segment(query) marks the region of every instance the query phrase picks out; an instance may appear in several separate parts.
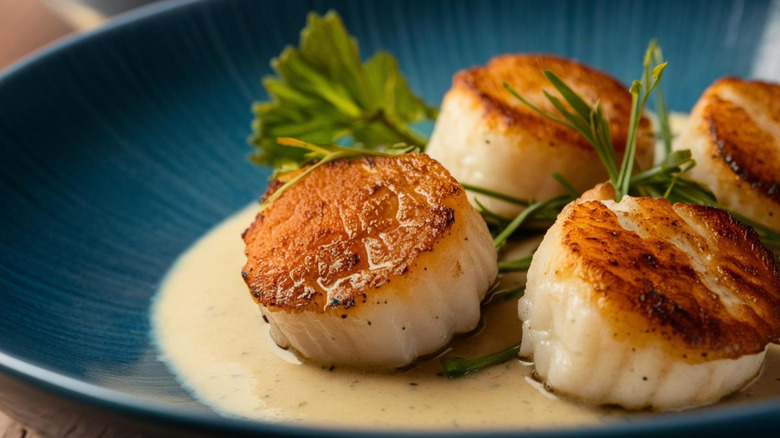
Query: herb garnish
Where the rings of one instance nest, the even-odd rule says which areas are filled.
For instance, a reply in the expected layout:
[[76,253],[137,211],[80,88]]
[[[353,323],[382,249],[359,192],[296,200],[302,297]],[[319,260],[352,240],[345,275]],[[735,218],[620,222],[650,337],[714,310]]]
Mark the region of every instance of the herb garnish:
[[[616,202],[629,193],[669,197],[683,189],[688,189],[688,182],[681,182],[680,174],[694,165],[689,153],[671,154],[660,164],[642,173],[634,175],[636,142],[640,119],[649,96],[659,84],[667,64],[660,58],[660,49],[655,42],[651,42],[644,58],[642,79],[631,84],[632,105],[626,144],[622,161],[619,166],[610,134],[610,125],[604,114],[600,102],[590,105],[561,79],[551,71],[543,71],[544,76],[561,97],[556,97],[544,89],[543,93],[560,115],[543,110],[527,100],[505,82],[504,87],[514,96],[531,109],[545,117],[574,129],[590,143],[599,157],[616,192]],[[545,201],[522,200],[526,208],[511,221],[505,222],[504,227],[494,238],[495,247],[500,250],[508,240],[530,220],[543,219],[551,224],[565,205],[577,199],[581,195],[558,173],[552,176],[566,189],[566,193]],[[445,371],[441,374],[452,378],[459,377],[516,356],[519,349],[519,344],[505,350],[472,360],[444,358],[440,361]],[[528,270],[532,256],[499,263],[501,272]],[[500,193],[496,198],[522,205],[520,201]],[[481,214],[489,216],[493,222],[499,222],[493,213],[481,208]],[[490,196],[490,192],[483,190],[477,192]]]
[[[288,47],[271,63],[277,76],[264,78],[263,83],[271,101],[256,103],[253,107],[256,117],[250,142],[256,148],[252,158],[255,163],[274,167],[274,174],[303,169],[268,197],[260,208],[266,208],[288,188],[319,166],[335,160],[369,156],[387,156],[418,151],[428,140],[410,127],[414,123],[437,118],[437,109],[428,105],[412,92],[391,55],[379,52],[363,64],[355,39],[348,34],[339,16],[333,11],[323,16],[310,13],[298,48]],[[552,72],[545,71],[544,75],[561,97],[544,92],[559,114],[543,111],[526,100],[505,83],[507,90],[535,111],[576,130],[591,144],[601,160],[616,191],[616,202],[626,195],[661,197],[673,202],[683,202],[722,208],[708,188],[682,176],[696,164],[689,151],[672,151],[668,112],[660,83],[666,64],[657,43],[652,40],[644,57],[642,78],[631,85],[632,105],[627,142],[622,162],[618,165],[607,121],[600,104],[590,105]],[[581,196],[561,175],[554,172],[553,176],[566,190],[565,194],[546,200],[522,199],[465,184],[468,190],[526,207],[516,218],[507,218],[489,211],[477,201],[478,207],[486,221],[496,230],[494,244],[499,251],[510,237],[521,231],[535,231],[548,228],[565,205]],[[635,154],[638,125],[650,94],[655,95],[655,110],[658,117],[659,137],[664,143],[665,157],[658,165],[636,174]],[[447,377],[458,377],[518,356],[519,343],[504,350],[478,359],[442,358],[441,362]],[[766,245],[774,250],[780,250],[780,234],[737,213],[729,212],[756,230]],[[499,263],[500,272],[526,271],[532,259],[528,257]],[[508,291],[495,292],[515,300],[524,293],[524,285]],[[349,144],[355,147],[338,146],[334,143]]]
[[474,359],[467,359],[458,357],[446,358],[441,359],[441,363],[444,370],[440,375],[452,378],[461,377],[474,372],[479,371],[487,367],[495,365],[517,357],[520,349],[520,344],[517,343],[504,350],[482,357]]
[[[657,91],[654,95],[655,96],[654,109],[657,116],[658,128],[658,137],[662,140],[664,147],[664,153],[666,157],[671,153],[672,147],[672,134],[669,119],[669,114],[662,85],[659,83],[656,85]],[[648,50],[651,54],[652,60],[657,66],[664,63],[661,49],[656,40],[651,39]]]
[[[650,67],[654,47],[652,43],[644,58],[644,70],[641,81],[635,80],[631,86],[632,104],[626,145],[622,162],[619,169],[610,133],[610,124],[603,114],[602,103],[598,102],[593,106],[589,105],[563,81],[551,71],[543,71],[544,76],[557,91],[569,106],[571,110],[558,98],[544,90],[545,96],[555,107],[560,112],[561,116],[541,109],[520,95],[509,84],[504,83],[505,88],[527,106],[543,116],[569,127],[581,134],[591,145],[596,152],[604,166],[616,193],[616,201],[620,201],[630,190],[632,173],[636,166],[635,162],[636,142],[640,119],[649,96],[660,81],[667,64],[666,62]],[[570,192],[574,189],[564,182]],[[556,179],[560,182],[562,179],[559,174]]]
[[401,142],[422,147],[427,143],[426,137],[414,131],[409,124],[426,120],[435,120],[437,109],[428,105],[411,91],[394,58],[386,52],[379,52],[363,64],[356,40],[348,34],[339,15],[332,11],[323,16],[312,13],[308,15],[306,27],[302,30],[299,48],[287,47],[271,64],[277,76],[264,78],[263,83],[270,100],[254,104],[253,134],[249,140],[256,150],[251,158],[256,164],[267,165],[276,169],[293,170],[302,166],[308,153],[304,148],[289,148],[277,143],[277,138],[294,137],[308,143],[324,144],[337,142],[363,149],[372,149]]
[[[542,72],[561,97],[555,96],[545,90],[544,94],[561,115],[542,110],[519,94],[508,84],[504,84],[505,88],[527,106],[543,116],[569,127],[581,134],[592,146],[602,162],[616,193],[615,200],[619,201],[626,195],[660,197],[676,202],[685,202],[703,205],[715,205],[716,201],[709,188],[681,176],[696,164],[688,151],[669,152],[662,161],[650,169],[635,174],[636,142],[640,119],[650,95],[654,93],[662,139],[671,146],[671,135],[668,129],[668,113],[662,93],[660,82],[667,64],[662,58],[660,48],[654,39],[649,45],[644,57],[642,79],[633,81],[629,90],[632,95],[632,104],[626,145],[622,162],[618,165],[609,129],[609,123],[604,114],[600,102],[590,105],[555,74],[549,71]],[[496,236],[496,245],[499,249],[511,235],[524,228],[528,221],[537,220],[554,221],[557,214],[567,203],[578,198],[579,194],[560,174],[553,174],[554,178],[567,190],[567,194],[545,201],[523,200],[528,210],[540,203],[545,209],[537,208],[528,213],[524,210],[515,219],[502,222],[492,213],[482,208],[482,213],[490,218],[493,223],[502,223],[505,228]],[[512,202],[510,196],[498,194],[497,198]],[[484,195],[492,196],[488,191],[482,191]]]
[[[609,126],[599,103],[591,107],[553,73],[548,71],[543,73],[573,111],[565,107],[559,99],[545,91],[545,95],[561,113],[562,117],[540,109],[516,93],[509,85],[505,84],[506,88],[521,101],[542,115],[574,129],[586,138],[596,151],[609,175],[616,192],[616,202],[626,195],[664,198],[673,203],[680,202],[713,207],[727,211],[740,221],[756,230],[764,244],[772,250],[780,250],[780,233],[749,219],[738,213],[719,204],[710,189],[704,185],[686,178],[685,173],[696,165],[689,150],[671,151],[672,134],[669,127],[668,112],[660,85],[660,81],[667,63],[663,61],[661,47],[652,39],[644,56],[642,80],[633,82],[630,91],[632,95],[632,109],[624,157],[619,172],[614,172],[617,166],[613,145],[609,136]],[[650,95],[654,93],[659,129],[658,137],[664,142],[665,155],[661,162],[647,170],[633,174],[636,167],[635,159],[636,139],[640,117]],[[558,175],[556,179],[566,186],[566,182]],[[572,201],[577,196],[571,196]]]
[[301,163],[313,163],[285,183],[264,200],[260,208],[260,212],[271,205],[287,189],[299,181],[316,168],[329,162],[341,159],[350,159],[368,156],[392,156],[410,153],[419,153],[419,148],[399,143],[381,151],[351,148],[330,144],[317,144],[306,142],[293,138],[280,138],[276,140],[280,148],[297,149],[296,153],[302,154]]
[[[522,102],[543,116],[568,126],[580,133],[592,146],[600,158],[616,191],[616,201],[620,201],[625,194],[668,199],[671,203],[680,202],[714,207],[727,211],[740,221],[756,230],[765,246],[775,251],[780,251],[780,233],[749,219],[719,204],[711,191],[704,185],[685,178],[684,174],[696,165],[689,150],[671,151],[672,134],[669,127],[668,114],[660,82],[667,63],[663,61],[660,46],[652,39],[644,56],[642,80],[632,82],[630,89],[632,96],[632,106],[627,142],[622,163],[618,171],[614,148],[609,133],[609,124],[603,114],[600,103],[590,106],[558,77],[553,72],[545,71],[544,75],[571,109],[567,108],[560,99],[545,91],[545,95],[562,116],[542,110],[525,99],[505,83],[505,88]],[[494,238],[495,248],[500,249],[512,235],[531,219],[556,219],[551,213],[561,210],[565,205],[579,197],[575,190],[560,175],[554,174],[554,178],[566,188],[568,193],[546,201],[521,200],[505,194],[493,193],[488,190],[468,187],[472,191],[527,207],[511,221],[480,207],[480,211],[490,223],[504,223],[505,228]],[[633,173],[636,168],[635,158],[636,142],[640,116],[650,95],[655,93],[655,108],[658,119],[659,131],[658,136],[664,143],[665,156],[661,162],[647,170],[637,173]],[[505,361],[517,355],[520,347],[516,344],[505,350],[474,359],[452,358],[442,358],[441,363],[444,370],[441,374],[452,378],[459,377]],[[500,272],[510,272],[528,269],[532,255],[516,260],[499,262]]]

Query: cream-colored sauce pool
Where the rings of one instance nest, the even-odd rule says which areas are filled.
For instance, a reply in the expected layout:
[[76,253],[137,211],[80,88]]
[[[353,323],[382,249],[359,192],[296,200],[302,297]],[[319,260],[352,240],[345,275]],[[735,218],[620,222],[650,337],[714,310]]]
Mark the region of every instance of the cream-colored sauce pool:
[[[251,223],[259,207],[255,204],[229,218],[205,236],[183,255],[169,274],[155,302],[153,320],[155,334],[163,359],[175,372],[184,386],[198,399],[224,415],[267,421],[289,422],[314,426],[398,429],[519,429],[572,426],[607,422],[626,421],[652,413],[628,413],[622,410],[593,407],[562,399],[543,390],[531,377],[531,366],[514,360],[459,379],[449,379],[436,375],[440,368],[437,360],[428,361],[408,370],[386,373],[367,373],[300,363],[291,353],[278,349],[270,338],[268,330],[240,275],[245,260],[241,233]],[[501,350],[519,341],[521,337],[516,301],[497,298],[483,307],[485,326],[477,335],[459,341],[448,355],[474,357]],[[749,388],[721,403],[734,403],[780,397],[780,349],[771,345],[762,376]],[[502,281],[508,286],[519,283],[523,278],[506,277]]]

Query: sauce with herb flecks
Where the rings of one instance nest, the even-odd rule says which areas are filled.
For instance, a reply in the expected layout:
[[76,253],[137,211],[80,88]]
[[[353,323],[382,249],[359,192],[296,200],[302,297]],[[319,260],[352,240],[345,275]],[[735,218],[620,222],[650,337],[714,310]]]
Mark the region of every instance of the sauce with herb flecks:
[[[240,275],[245,259],[241,233],[251,222],[257,211],[256,203],[229,218],[205,236],[181,257],[161,288],[154,307],[153,320],[156,338],[165,360],[195,397],[223,415],[278,422],[291,422],[313,426],[400,429],[519,429],[629,421],[651,414],[593,407],[562,399],[546,392],[531,377],[531,367],[515,359],[458,380],[436,376],[440,369],[438,361],[432,360],[405,371],[372,373],[300,363],[292,353],[278,349],[268,335],[268,330]],[[521,328],[517,315],[516,301],[495,298],[483,308],[485,327],[476,335],[459,341],[451,355],[474,357],[501,350],[519,341]],[[780,397],[780,349],[771,345],[763,374],[756,384],[721,403],[740,403]],[[508,289],[524,278],[507,276],[501,280]],[[528,251],[533,244],[517,248],[517,252]]]

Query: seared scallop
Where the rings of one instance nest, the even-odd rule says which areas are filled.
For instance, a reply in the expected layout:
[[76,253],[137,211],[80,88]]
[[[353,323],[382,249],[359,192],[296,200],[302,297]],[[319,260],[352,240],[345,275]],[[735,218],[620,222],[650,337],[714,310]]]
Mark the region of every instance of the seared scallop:
[[480,303],[497,276],[496,254],[486,224],[470,204],[462,187],[439,163],[422,153],[393,157],[373,157],[332,162],[319,167],[285,191],[267,208],[260,212],[244,236],[247,259],[243,274],[252,296],[271,325],[271,334],[280,346],[291,347],[304,357],[318,363],[384,368],[405,366],[420,356],[436,352],[446,345],[456,333],[469,332],[477,326],[480,316]]
[[705,91],[693,109],[687,128],[674,144],[675,149],[690,149],[697,165],[688,172],[689,177],[706,185],[712,190],[720,203],[730,209],[771,228],[780,231],[780,85],[756,81],[748,81],[735,78],[725,78],[716,82]]
[[[608,178],[604,167],[590,144],[576,131],[540,115],[515,98],[503,87],[505,82],[535,105],[553,113],[558,113],[543,93],[544,89],[556,96],[557,93],[542,74],[548,69],[557,75],[590,104],[600,101],[610,125],[611,135],[619,160],[625,148],[632,98],[626,87],[609,75],[574,61],[547,55],[506,55],[493,58],[487,65],[459,71],[454,77],[452,87],[445,96],[426,152],[442,163],[459,181],[522,198],[546,199],[564,193],[564,188],[550,175],[557,171],[578,190],[583,191]],[[638,133],[636,158],[640,167],[648,168],[653,162],[654,141],[649,120],[643,116]],[[505,215],[515,215],[521,207],[476,194],[479,201],[492,211]]]
[[755,232],[719,209],[685,204],[672,204],[662,199],[626,197],[619,204],[612,200],[583,199],[567,206],[547,233],[531,264],[526,292],[519,302],[519,315],[523,323],[522,354],[533,354],[537,376],[555,391],[593,404],[615,404],[629,408],[680,409],[711,403],[749,384],[759,374],[768,344],[780,339],[780,283],[777,260],[760,242]]

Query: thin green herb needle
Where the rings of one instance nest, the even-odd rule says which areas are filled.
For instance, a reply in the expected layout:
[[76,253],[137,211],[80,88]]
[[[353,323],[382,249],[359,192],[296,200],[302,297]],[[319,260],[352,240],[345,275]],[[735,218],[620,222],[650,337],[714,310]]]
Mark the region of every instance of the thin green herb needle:
[[534,199],[523,199],[515,197],[502,193],[481,187],[473,185],[466,183],[460,183],[464,188],[475,193],[483,194],[495,199],[501,200],[517,205],[522,206],[526,206],[530,205],[534,203]]
[[558,183],[562,185],[573,198],[579,198],[581,194],[580,194],[578,190],[558,172],[552,172],[552,176]]
[[[658,83],[656,86],[657,91],[655,94],[654,109],[657,116],[659,128],[658,136],[662,140],[664,147],[664,152],[667,157],[672,151],[672,134],[669,119],[669,113],[662,84]],[[661,48],[658,44],[657,40],[653,39],[650,43],[648,50],[653,61],[657,66],[664,62]]]
[[517,231],[525,221],[529,219],[533,215],[551,205],[557,205],[561,203],[561,201],[570,201],[570,196],[566,195],[562,195],[542,202],[536,202],[530,205],[517,215],[501,233],[494,238],[494,246],[498,249],[503,248],[506,244],[509,237]]
[[[558,98],[547,93],[548,99],[561,113],[563,117],[542,110],[519,95],[507,84],[503,84],[512,94],[534,111],[576,130],[590,143],[600,158],[616,191],[617,202],[626,194],[664,198],[672,202],[680,202],[710,206],[726,210],[746,224],[754,228],[767,246],[775,250],[780,250],[780,233],[749,220],[717,203],[716,198],[708,187],[685,178],[685,174],[696,164],[688,150],[671,151],[672,135],[661,80],[668,64],[663,59],[661,48],[656,41],[652,39],[643,59],[643,72],[641,80],[633,82],[631,87],[632,103],[627,142],[623,160],[618,172],[614,152],[614,148],[609,135],[609,125],[598,102],[590,106],[552,72],[545,72],[545,76],[573,111],[569,111]],[[656,112],[660,129],[659,137],[663,139],[666,153],[662,162],[649,169],[635,173],[636,140],[641,117],[650,95],[655,95]]]
[[532,259],[532,255],[521,258],[507,261],[499,261],[498,264],[499,272],[504,273],[512,272],[525,271],[529,269]]
[[476,372],[490,366],[498,364],[517,357],[520,349],[520,344],[517,343],[504,350],[485,356],[473,359],[467,359],[458,357],[450,358],[441,358],[440,362],[444,370],[440,375],[452,378],[461,377],[471,373]]

